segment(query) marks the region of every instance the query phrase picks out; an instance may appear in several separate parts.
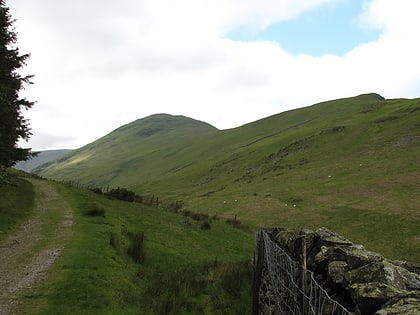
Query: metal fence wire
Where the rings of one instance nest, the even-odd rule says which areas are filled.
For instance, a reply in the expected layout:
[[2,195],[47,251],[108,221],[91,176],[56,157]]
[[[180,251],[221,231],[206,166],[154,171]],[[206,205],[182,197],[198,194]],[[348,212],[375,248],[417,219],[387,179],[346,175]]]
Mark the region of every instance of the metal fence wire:
[[[302,267],[294,260],[278,245],[272,240],[266,231],[261,231],[256,234],[254,258],[254,266],[259,265],[262,272],[258,277],[263,279],[258,285],[258,297],[254,300],[254,304],[257,302],[259,306],[254,308],[254,314],[271,314],[294,315],[351,315],[352,313],[339,303],[331,298],[327,293],[316,281],[312,272],[305,269],[302,272]],[[264,291],[263,295],[260,294],[260,290]]]

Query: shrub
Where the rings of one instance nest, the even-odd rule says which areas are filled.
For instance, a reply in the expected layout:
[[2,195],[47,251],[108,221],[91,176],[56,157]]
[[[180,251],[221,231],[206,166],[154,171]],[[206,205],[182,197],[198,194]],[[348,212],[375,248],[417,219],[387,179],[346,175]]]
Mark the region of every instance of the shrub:
[[204,310],[198,301],[199,294],[203,293],[206,283],[200,269],[191,267],[190,268],[179,270],[174,270],[171,272],[163,272],[156,274],[150,281],[145,291],[144,302],[148,309],[153,311],[154,314],[203,314]]
[[182,215],[186,217],[190,217],[191,213],[192,212],[188,210],[184,210],[180,213],[182,213]]
[[89,216],[98,217],[105,217],[105,209],[104,209],[101,207],[94,205],[90,206],[89,207],[86,211],[85,214]]
[[207,214],[200,213],[196,212],[192,212],[190,215],[191,218],[197,221],[208,221],[209,217]]
[[167,206],[168,211],[169,210],[177,213],[178,212],[185,206],[185,203],[181,200],[180,200],[170,204]]
[[252,265],[248,262],[239,262],[237,263],[227,263],[221,266],[221,283],[223,290],[233,297],[235,298],[239,298],[241,294],[241,290],[244,285],[248,279],[252,278]]
[[126,189],[127,188],[121,188],[119,187],[115,189],[112,189],[109,191],[105,193],[105,195],[116,198],[117,199],[125,201],[132,202],[136,199],[135,193]]
[[4,170],[3,171],[0,165],[0,187],[3,186],[9,185],[11,182],[10,178],[12,177]]
[[204,220],[200,226],[201,229],[205,230],[209,230],[211,229],[211,225],[209,221],[207,219],[205,222]]
[[118,251],[119,251],[120,247],[121,241],[119,237],[115,232],[111,232],[110,237],[110,244],[112,247]]
[[182,220],[182,224],[187,226],[191,226],[192,225],[189,218],[186,218]]
[[241,222],[240,220],[236,218],[236,215],[234,219],[230,218],[226,219],[226,223],[233,226],[234,227],[238,228],[241,227]]
[[182,213],[185,217],[189,217],[196,221],[207,221],[209,220],[209,216],[208,214],[198,213],[200,212],[195,212],[187,210],[183,210]]
[[150,313],[157,314],[230,314],[235,315],[250,314],[251,284],[252,286],[252,266],[248,259],[245,261],[223,263],[216,261],[210,261],[198,266],[190,266],[165,272],[159,272],[154,274],[150,279],[144,293],[142,302],[144,306]]
[[135,195],[134,200],[134,202],[139,203],[143,203],[143,197],[139,195]]
[[90,190],[96,194],[102,195],[103,193],[101,189],[102,188],[93,188]]
[[144,240],[145,239],[144,234],[143,232],[131,233],[129,231],[128,236],[130,240],[130,244],[127,250],[127,254],[133,258],[136,263],[142,263],[145,261],[146,257],[146,252]]

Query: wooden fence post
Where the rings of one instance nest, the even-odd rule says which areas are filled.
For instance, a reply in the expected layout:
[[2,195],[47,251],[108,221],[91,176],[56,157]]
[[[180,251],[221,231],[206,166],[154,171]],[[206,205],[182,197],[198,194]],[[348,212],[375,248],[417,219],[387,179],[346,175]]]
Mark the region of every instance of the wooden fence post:
[[302,243],[301,248],[302,246],[301,263],[301,281],[302,301],[302,314],[305,314],[306,305],[305,296],[306,298],[307,275],[306,254],[306,238],[304,234],[303,234],[301,238]]

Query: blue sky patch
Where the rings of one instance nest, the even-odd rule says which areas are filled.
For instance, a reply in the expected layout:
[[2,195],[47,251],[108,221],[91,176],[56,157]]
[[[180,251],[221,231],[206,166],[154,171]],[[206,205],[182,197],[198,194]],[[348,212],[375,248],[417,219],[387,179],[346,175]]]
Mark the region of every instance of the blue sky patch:
[[279,42],[280,47],[290,53],[297,54],[309,54],[315,56],[319,56],[325,54],[343,55],[358,45],[372,41],[378,38],[382,30],[363,28],[358,24],[356,19],[362,11],[363,0],[351,0],[322,6],[314,10],[306,12],[294,20],[286,21],[272,25],[264,30],[260,31],[245,29],[237,29],[226,36],[234,40],[247,41],[254,41],[267,40]]

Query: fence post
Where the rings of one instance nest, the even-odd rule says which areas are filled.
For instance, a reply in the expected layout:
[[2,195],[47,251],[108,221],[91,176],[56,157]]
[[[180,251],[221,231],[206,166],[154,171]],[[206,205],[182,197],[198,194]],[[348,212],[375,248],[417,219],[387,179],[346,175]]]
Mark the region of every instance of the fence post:
[[[321,314],[326,314],[327,306],[332,309],[328,314],[352,315],[346,308],[329,297],[328,293],[313,279],[311,271],[307,269],[306,258],[306,235],[303,230],[293,243],[299,247],[293,255],[298,256],[297,261],[292,259],[286,251],[272,240],[269,237],[266,231],[260,231],[256,233],[254,253],[253,305],[252,314],[259,315],[260,307],[260,294],[262,299],[270,301],[274,298],[277,298],[277,310],[269,309],[270,314],[294,314],[298,315]],[[261,286],[265,289],[265,285],[264,281],[272,281],[269,286],[273,288],[269,293],[260,291]],[[276,273],[283,273],[280,278],[288,277],[289,281],[284,281],[276,277]],[[306,295],[308,289],[309,289],[314,294]],[[283,266],[277,269],[273,264]],[[276,305],[269,303],[270,308]],[[300,241],[302,246],[298,246]],[[262,279],[264,275],[267,279]]]
[[[253,293],[253,304],[252,315],[258,315],[259,307],[259,294],[261,284],[264,255],[264,247],[262,243],[263,242],[262,231],[256,232],[256,241],[254,251],[254,263],[253,261],[254,266]],[[257,252],[255,256],[255,251]]]

